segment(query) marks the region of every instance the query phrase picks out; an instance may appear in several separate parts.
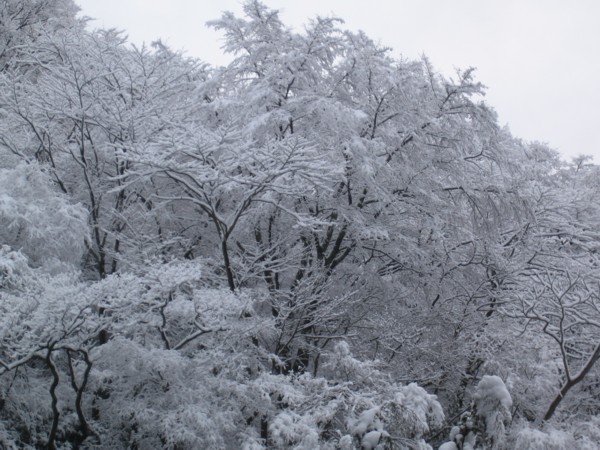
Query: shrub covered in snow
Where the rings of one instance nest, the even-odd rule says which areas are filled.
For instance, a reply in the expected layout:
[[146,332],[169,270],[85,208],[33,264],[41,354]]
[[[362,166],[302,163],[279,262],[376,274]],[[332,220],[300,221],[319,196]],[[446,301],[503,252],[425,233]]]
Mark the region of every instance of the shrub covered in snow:
[[469,450],[485,449],[498,450],[505,448],[506,440],[506,428],[510,422],[511,418],[512,399],[501,377],[485,375],[479,382],[474,393],[471,410],[463,413],[460,418],[460,423],[451,429],[449,437],[450,441],[443,444],[439,450],[452,450],[456,449]]

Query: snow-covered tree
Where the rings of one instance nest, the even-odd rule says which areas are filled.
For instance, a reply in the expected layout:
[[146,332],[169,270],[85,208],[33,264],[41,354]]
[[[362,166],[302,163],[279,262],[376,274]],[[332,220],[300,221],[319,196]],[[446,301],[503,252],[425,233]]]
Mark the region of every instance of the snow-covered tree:
[[567,165],[543,144],[521,142],[497,124],[495,112],[480,99],[485,91],[470,68],[445,79],[428,60],[400,61],[362,32],[347,32],[337,18],[314,18],[301,32],[287,28],[276,11],[255,0],[244,2],[242,18],[228,12],[209,24],[224,34],[224,49],[234,57],[227,67],[213,68],[173,51],[158,40],[150,48],[129,46],[123,34],[113,30],[85,31],[72,1],[8,1],[0,5],[0,386],[0,446],[8,448],[221,448],[428,449],[450,430],[444,449],[531,447],[587,445],[597,439],[598,351],[598,168],[582,157]]

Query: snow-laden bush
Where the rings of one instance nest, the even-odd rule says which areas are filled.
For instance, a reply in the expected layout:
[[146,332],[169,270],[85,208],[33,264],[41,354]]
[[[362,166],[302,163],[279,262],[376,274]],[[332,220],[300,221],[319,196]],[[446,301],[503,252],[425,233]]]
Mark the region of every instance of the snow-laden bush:
[[29,263],[32,267],[40,267],[49,272],[56,273],[66,270],[72,270],[80,264],[85,247],[85,241],[88,236],[87,212],[82,206],[70,204],[67,197],[57,192],[49,175],[39,165],[22,163],[11,169],[0,169],[0,243],[11,246],[14,250],[18,250],[28,257]]
[[512,399],[501,377],[487,375],[482,377],[476,388],[470,410],[463,413],[460,418],[460,423],[451,429],[449,437],[450,441],[441,445],[440,450],[454,450],[458,448],[465,450],[498,450],[506,448],[506,429],[511,419]]
[[31,276],[31,271],[28,265],[27,257],[19,251],[15,251],[7,245],[0,245],[0,289],[22,289],[26,283],[26,279]]
[[519,448],[531,450],[565,450],[579,448],[576,444],[573,436],[560,430],[552,429],[546,432],[537,429],[527,428],[523,428],[517,435],[515,443],[515,448]]
[[362,361],[354,357],[347,342],[341,341],[334,346],[333,351],[328,354],[323,371],[332,381],[345,382],[355,390],[354,399],[348,410],[346,421],[347,434],[340,439],[338,446],[348,446],[351,438],[357,448],[371,449],[382,448],[390,444],[395,448],[431,448],[424,442],[424,436],[441,425],[445,417],[436,396],[429,394],[417,384],[400,385],[392,381],[390,377],[378,369],[379,361]]
[[[595,417],[588,420],[572,424],[566,423],[546,423],[542,429],[533,428],[529,423],[524,424],[520,430],[514,433],[513,442],[511,443],[513,448],[533,450],[569,450],[573,449],[584,450],[597,450],[600,439],[600,418]],[[515,428],[519,428],[518,424]]]
[[510,422],[511,418],[511,414],[510,409],[512,405],[512,399],[504,383],[500,377],[487,375],[478,383],[474,397],[475,409],[477,417],[482,420],[485,425],[484,434],[484,441],[488,448],[492,450],[503,448],[506,438],[506,428]]

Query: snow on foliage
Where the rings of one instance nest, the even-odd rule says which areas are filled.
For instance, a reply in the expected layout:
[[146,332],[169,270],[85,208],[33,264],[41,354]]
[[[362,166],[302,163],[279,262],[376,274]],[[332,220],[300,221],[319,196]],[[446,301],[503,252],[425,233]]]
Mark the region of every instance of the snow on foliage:
[[408,423],[413,423],[411,433],[415,437],[420,438],[443,424],[445,417],[441,405],[439,404],[435,395],[428,394],[423,388],[414,383],[411,383],[406,386],[400,387],[394,398],[394,403],[396,407],[400,409],[403,418]]
[[523,428],[517,435],[515,443],[516,448],[520,448],[532,450],[564,450],[578,448],[583,448],[576,444],[573,438],[570,434],[557,430],[551,430],[547,432],[529,428]]
[[503,381],[500,377],[493,375],[484,375],[478,384],[474,395],[474,399],[478,415],[486,419],[493,417],[498,409],[509,410],[512,406],[512,399]]
[[358,360],[352,355],[348,342],[340,341],[335,346],[324,366],[332,377],[346,381],[349,385],[364,391],[379,392],[375,397],[361,396],[356,397],[356,402],[346,420],[349,434],[357,438],[358,444],[366,448],[374,449],[378,445],[393,442],[394,438],[411,442],[415,446],[428,447],[423,439],[425,435],[441,426],[444,420],[444,414],[436,396],[428,394],[425,390],[414,383],[404,386],[396,384],[377,368],[378,363]]
[[510,422],[511,416],[512,399],[503,381],[500,377],[493,375],[485,375],[479,382],[475,391],[474,397],[475,409],[477,416],[481,418],[485,424],[485,430],[486,442],[490,449],[494,450],[503,448],[506,438],[506,428]]
[[445,446],[449,449],[458,448],[471,450],[486,449],[502,450],[506,448],[507,438],[507,428],[512,418],[510,409],[512,405],[512,399],[504,383],[500,377],[493,375],[484,375],[477,385],[470,410],[463,412],[460,417],[460,423],[452,427],[449,434],[450,441],[443,444],[441,448]]
[[89,237],[87,229],[87,212],[81,205],[71,205],[67,197],[58,193],[49,176],[36,164],[22,163],[11,169],[0,169],[0,240],[4,245],[8,245],[26,255],[32,267],[40,267],[47,271],[55,273],[69,268],[73,269],[80,264],[86,241]]
[[525,448],[533,450],[567,450],[571,449],[594,450],[598,448],[598,442],[600,442],[600,419],[596,417],[577,423],[575,426],[567,427],[561,424],[554,424],[548,423],[544,425],[542,429],[533,428],[532,424],[525,424],[516,434],[513,438],[513,444],[515,448]]
[[26,275],[31,273],[28,263],[28,258],[19,251],[15,251],[7,245],[2,245],[0,248],[0,287],[4,289],[14,289],[18,287],[22,288],[27,278]]
[[306,450],[319,447],[319,441],[318,428],[309,418],[290,412],[281,412],[275,416],[271,423],[269,428],[274,444],[281,448],[290,448]]
[[455,442],[446,442],[440,446],[438,450],[458,450],[458,448]]

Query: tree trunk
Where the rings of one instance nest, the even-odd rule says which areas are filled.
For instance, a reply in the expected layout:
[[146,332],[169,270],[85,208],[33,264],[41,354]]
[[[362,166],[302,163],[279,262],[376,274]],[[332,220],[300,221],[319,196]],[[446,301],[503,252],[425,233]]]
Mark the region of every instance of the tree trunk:
[[592,368],[600,356],[600,343],[597,344],[593,353],[577,375],[573,378],[568,378],[550,405],[542,420],[547,421],[551,419],[560,403],[571,388],[583,380],[583,379]]
[[224,266],[227,278],[228,284],[229,289],[233,292],[235,291],[235,285],[233,273],[231,266],[229,257],[228,253],[228,249],[227,240],[223,239],[221,244]]

